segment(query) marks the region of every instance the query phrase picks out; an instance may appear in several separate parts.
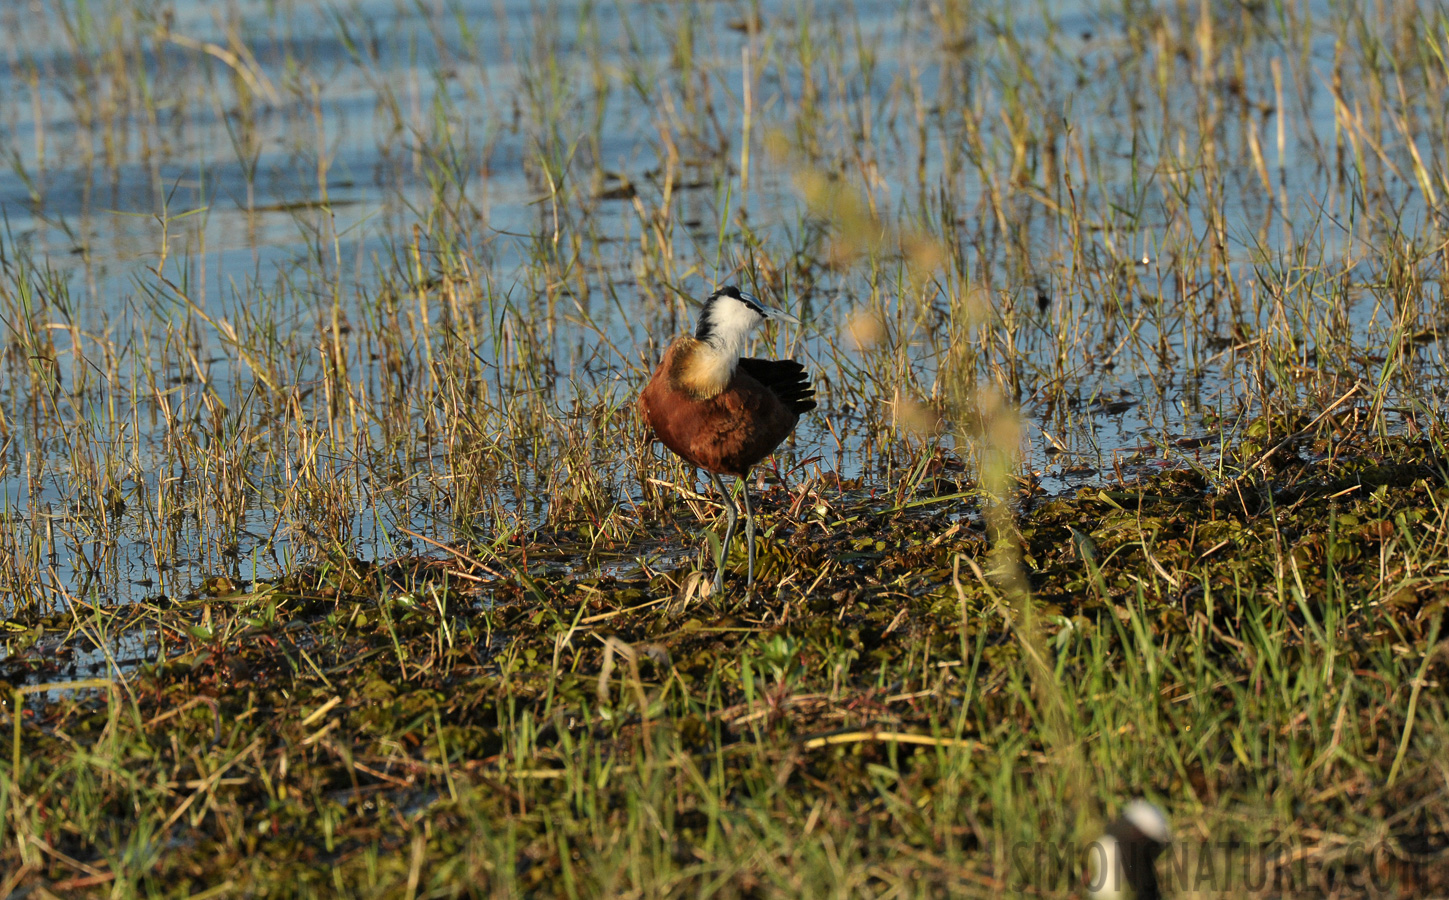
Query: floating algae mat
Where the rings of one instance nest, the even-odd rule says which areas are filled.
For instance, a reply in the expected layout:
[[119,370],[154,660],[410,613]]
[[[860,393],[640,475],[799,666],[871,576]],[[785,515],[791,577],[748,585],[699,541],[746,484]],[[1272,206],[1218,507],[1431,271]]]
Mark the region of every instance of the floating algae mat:
[[[1235,478],[1185,468],[1054,498],[1023,489],[1011,530],[986,534],[948,482],[924,484],[909,504],[850,499],[838,488],[766,495],[760,595],[699,596],[696,565],[624,579],[526,573],[520,546],[512,573],[493,578],[468,561],[335,562],[244,590],[219,578],[200,596],[136,617],[132,608],[95,609],[88,619],[36,623],[31,649],[10,652],[0,672],[28,692],[9,707],[18,739],[5,802],[13,840],[0,853],[13,885],[47,884],[52,891],[277,894],[393,892],[556,895],[718,891],[726,895],[915,892],[988,895],[1023,886],[1052,893],[1076,886],[1083,835],[1076,814],[1136,794],[1172,798],[1179,816],[1200,815],[1202,834],[1181,836],[1175,866],[1217,865],[1215,878],[1267,877],[1280,891],[1368,882],[1404,897],[1445,890],[1444,678],[1449,667],[1440,629],[1448,591],[1449,461],[1438,442],[1337,440],[1325,429],[1244,458],[1259,471]],[[55,649],[143,627],[165,648],[129,674],[66,693],[35,683]],[[1254,881],[1216,881],[1218,888],[1252,892]],[[1343,830],[1353,822],[1377,822],[1366,837]]]

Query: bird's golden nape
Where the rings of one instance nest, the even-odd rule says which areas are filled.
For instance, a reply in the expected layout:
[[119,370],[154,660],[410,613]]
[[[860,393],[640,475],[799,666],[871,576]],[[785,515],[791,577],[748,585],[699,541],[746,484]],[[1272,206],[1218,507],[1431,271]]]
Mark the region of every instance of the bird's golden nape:
[[684,460],[707,471],[723,499],[727,522],[714,581],[715,592],[723,590],[724,566],[740,515],[719,475],[733,475],[740,481],[747,545],[747,589],[754,587],[755,520],[746,482],[750,469],[771,453],[792,433],[802,415],[817,406],[805,367],[796,361],[746,358],[742,356],[749,334],[770,318],[799,324],[794,316],[765,306],[757,298],[731,285],[716,290],[705,302],[694,336],[680,336],[671,344],[638,401],[640,413],[659,441]]

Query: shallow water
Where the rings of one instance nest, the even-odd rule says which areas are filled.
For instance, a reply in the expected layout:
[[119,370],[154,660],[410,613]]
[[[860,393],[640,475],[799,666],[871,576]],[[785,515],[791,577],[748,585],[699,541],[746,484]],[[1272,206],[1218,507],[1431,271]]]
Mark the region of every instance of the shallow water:
[[[1432,407],[1443,388],[1437,328],[1444,319],[1440,286],[1431,281],[1408,313],[1386,302],[1372,250],[1388,209],[1405,236],[1433,231],[1407,142],[1376,131],[1388,167],[1347,134],[1329,81],[1343,70],[1345,107],[1373,118],[1355,92],[1353,50],[1393,39],[1410,3],[1376,22],[1326,3],[1225,13],[1217,42],[1241,41],[1221,72],[1220,108],[1208,112],[1164,35],[1186,34],[1193,10],[1044,2],[1023,17],[1008,3],[964,7],[959,28],[914,3],[617,4],[497,2],[240,2],[228,5],[108,0],[88,4],[34,3],[0,12],[0,132],[4,321],[12,348],[28,322],[54,341],[56,394],[38,396],[25,351],[10,352],[0,377],[0,497],[17,546],[42,545],[52,603],[75,597],[111,603],[186,592],[214,571],[267,578],[317,552],[294,525],[278,527],[279,463],[206,473],[179,465],[164,410],[215,421],[216,441],[268,413],[251,405],[259,378],[216,323],[245,326],[300,348],[387,327],[377,297],[417,233],[454,235],[495,338],[475,348],[505,391],[528,379],[561,411],[628,402],[657,349],[692,313],[660,286],[647,246],[663,168],[675,166],[667,276],[696,298],[735,274],[743,222],[779,258],[831,254],[799,173],[815,166],[869,197],[885,223],[953,221],[989,315],[964,339],[942,332],[959,274],[905,299],[906,276],[862,263],[804,266],[781,299],[806,316],[805,330],[776,340],[822,373],[822,412],[806,423],[782,467],[877,480],[920,439],[879,426],[901,410],[850,372],[908,360],[907,395],[941,401],[951,352],[979,343],[970,378],[999,386],[1024,412],[1023,464],[1052,493],[1155,462],[1186,436],[1207,444],[1181,453],[1211,460],[1213,443],[1258,412],[1266,395],[1316,410],[1342,377],[1378,382],[1397,329],[1434,331],[1390,374],[1392,403]],[[453,513],[410,494],[410,471],[446,485],[451,448],[427,425],[437,411],[418,403],[410,440],[361,415],[353,454],[308,459],[349,498],[350,517],[337,528],[350,553],[369,558],[428,550],[398,529],[452,539]],[[170,522],[157,498],[200,479],[245,479],[254,501],[231,523],[200,509]],[[1029,189],[1005,198],[1006,232],[991,222],[990,196],[1011,180],[1014,114],[1055,140],[1023,149]],[[108,464],[121,500],[104,520],[77,523],[77,484]],[[328,362],[324,350],[298,355],[286,377],[303,386],[297,416],[316,415]],[[344,363],[350,380],[380,394],[395,375],[355,335]],[[551,471],[530,469],[520,450],[521,517],[543,520]],[[842,333],[872,302],[887,312],[887,345],[857,347]],[[750,60],[751,170],[747,189],[740,176],[746,58]],[[1348,149],[1371,157],[1349,173],[1373,185],[1358,192],[1325,163]],[[626,506],[636,494],[620,458],[600,457]],[[955,111],[987,108],[978,151]],[[1215,182],[1193,167],[1207,141],[1226,171]],[[1087,209],[1077,235],[1047,212],[1053,204]],[[1224,270],[1204,271],[1198,246],[1220,240]],[[413,336],[441,326],[443,309],[422,309]],[[1418,135],[1430,172],[1442,175],[1442,158]],[[1305,289],[1294,274],[1321,270],[1324,289]],[[1437,116],[1437,99],[1411,99],[1410,112]],[[1265,345],[1291,338],[1296,346],[1265,362]],[[530,338],[534,375],[518,375]]]

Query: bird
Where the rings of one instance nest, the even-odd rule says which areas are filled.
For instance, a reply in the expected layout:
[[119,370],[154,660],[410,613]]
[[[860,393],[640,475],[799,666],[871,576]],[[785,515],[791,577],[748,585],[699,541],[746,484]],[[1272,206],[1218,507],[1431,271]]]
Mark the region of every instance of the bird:
[[637,401],[638,411],[657,439],[681,458],[706,471],[723,498],[727,521],[714,581],[714,593],[722,593],[724,568],[739,513],[719,476],[728,474],[740,480],[747,544],[747,592],[754,587],[755,521],[746,480],[751,468],[774,451],[795,428],[802,415],[816,408],[814,391],[804,366],[793,359],[775,360],[741,357],[748,337],[768,319],[800,324],[796,317],[765,305],[755,296],[729,284],[714,291],[705,302],[693,335],[681,335],[673,340]]
[[1147,801],[1139,799],[1126,804],[1118,818],[1106,827],[1105,833],[1090,847],[1089,862],[1093,871],[1088,885],[1090,895],[1097,900],[1114,900],[1131,897],[1137,900],[1160,900],[1162,893],[1154,865],[1155,861],[1170,844],[1172,839],[1168,821],[1161,809]]

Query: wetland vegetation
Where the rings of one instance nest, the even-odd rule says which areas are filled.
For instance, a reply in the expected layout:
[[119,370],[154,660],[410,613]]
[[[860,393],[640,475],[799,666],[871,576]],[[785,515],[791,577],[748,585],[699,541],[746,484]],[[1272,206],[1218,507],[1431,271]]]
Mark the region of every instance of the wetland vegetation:
[[[1449,11],[1433,3],[997,3],[593,3],[448,0],[204,4],[177,0],[44,0],[0,11],[0,617],[0,896],[1081,896],[1089,840],[1133,796],[1163,807],[1177,839],[1159,868],[1178,897],[1352,892],[1418,897],[1449,891],[1449,636],[1449,464],[1444,399]],[[631,406],[663,348],[716,283],[741,283],[804,321],[763,338],[814,374],[820,407],[755,479],[762,533],[755,596],[708,591],[713,569],[698,527],[724,527],[697,474],[650,444]]]

